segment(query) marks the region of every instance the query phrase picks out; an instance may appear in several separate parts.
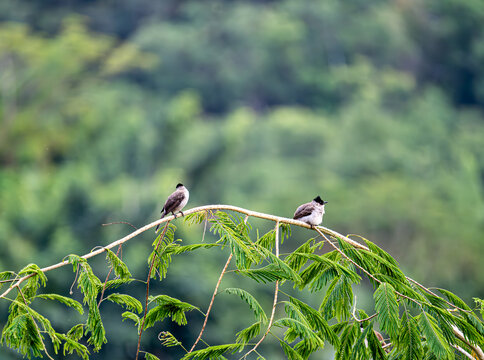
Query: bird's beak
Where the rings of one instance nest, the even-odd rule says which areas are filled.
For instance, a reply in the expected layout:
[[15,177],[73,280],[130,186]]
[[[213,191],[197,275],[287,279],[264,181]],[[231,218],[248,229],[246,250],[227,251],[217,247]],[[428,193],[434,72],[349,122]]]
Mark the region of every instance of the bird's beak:
[[329,202],[327,201],[323,201],[323,205],[327,204]]

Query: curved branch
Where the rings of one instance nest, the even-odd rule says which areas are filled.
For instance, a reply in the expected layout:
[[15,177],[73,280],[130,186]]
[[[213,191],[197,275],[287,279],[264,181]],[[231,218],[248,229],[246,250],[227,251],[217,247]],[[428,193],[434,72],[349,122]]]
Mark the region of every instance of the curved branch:
[[[306,228],[311,229],[309,225],[301,221],[253,211],[245,209],[240,207],[220,204],[221,205],[209,205],[197,207],[184,211],[184,214],[187,215],[203,211],[214,210],[224,210],[235,211],[250,216],[292,225],[294,225]],[[175,216],[171,215],[146,225],[133,232],[128,235],[105,246],[82,256],[83,259],[88,259],[103,253],[106,249],[110,249],[126,242],[144,232],[158,225],[175,219]],[[368,250],[367,247],[334,231],[321,226],[318,228],[324,233],[331,236],[339,237],[350,244],[357,248]],[[0,295],[0,298],[4,297],[10,293],[13,289],[31,277],[35,276],[35,272],[19,279]],[[67,265],[70,263],[66,260],[39,270],[44,273]]]
[[200,340],[205,329],[211,309],[213,305],[214,300],[223,277],[230,262],[233,256],[232,252],[228,258],[224,267],[221,273],[215,288],[213,294],[207,311],[205,315],[204,324],[203,322],[202,328],[196,340],[192,346],[188,353],[191,353],[195,348],[197,344]]

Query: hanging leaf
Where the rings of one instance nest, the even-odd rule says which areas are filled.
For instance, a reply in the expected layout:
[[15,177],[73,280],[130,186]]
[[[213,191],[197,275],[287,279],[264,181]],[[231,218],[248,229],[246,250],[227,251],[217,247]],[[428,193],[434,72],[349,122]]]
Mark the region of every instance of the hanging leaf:
[[448,359],[451,353],[451,350],[445,340],[441,331],[438,326],[436,321],[431,315],[424,311],[422,311],[418,318],[419,327],[422,333],[425,337],[427,341],[429,348],[435,356],[439,359]]
[[234,294],[238,296],[249,305],[255,316],[257,320],[263,323],[267,323],[267,317],[264,311],[256,299],[248,292],[242,289],[238,288],[228,288],[223,291],[229,294]]
[[109,249],[105,248],[106,252],[106,258],[109,262],[110,266],[112,267],[114,271],[116,276],[122,279],[127,279],[131,278],[131,274],[128,269],[127,265],[113,252]]
[[380,324],[381,329],[385,331],[392,339],[396,338],[398,334],[399,324],[399,308],[396,297],[394,289],[390,284],[386,283],[381,283],[377,289],[374,294],[375,304],[375,309],[378,314],[377,318]]

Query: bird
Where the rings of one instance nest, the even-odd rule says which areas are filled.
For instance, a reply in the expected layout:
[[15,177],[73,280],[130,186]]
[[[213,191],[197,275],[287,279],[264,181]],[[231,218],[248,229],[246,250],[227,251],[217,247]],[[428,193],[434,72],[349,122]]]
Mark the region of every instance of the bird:
[[[170,213],[172,213],[176,219],[176,214],[180,211],[183,217],[184,215],[182,211],[189,199],[189,192],[183,184],[179,183],[176,186],[176,190],[168,197],[161,211],[161,219]],[[158,224],[155,230],[155,232],[159,229],[160,224]]]
[[325,206],[328,202],[322,200],[319,195],[308,203],[303,204],[298,207],[295,212],[293,218],[294,219],[305,222],[312,227],[321,224],[325,210]]

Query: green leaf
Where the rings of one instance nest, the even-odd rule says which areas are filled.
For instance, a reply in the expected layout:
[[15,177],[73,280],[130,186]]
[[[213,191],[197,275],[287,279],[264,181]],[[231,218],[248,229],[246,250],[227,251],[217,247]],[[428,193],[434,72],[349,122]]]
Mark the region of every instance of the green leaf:
[[255,318],[263,323],[267,323],[267,317],[264,311],[257,300],[248,292],[242,289],[238,288],[228,288],[223,291],[229,294],[234,294],[238,296],[249,305],[250,309],[254,312]]
[[451,353],[451,350],[445,340],[441,331],[438,326],[436,321],[431,315],[424,311],[418,316],[419,320],[419,326],[423,335],[425,336],[428,345],[430,349],[435,356],[440,359],[447,359]]
[[158,336],[158,338],[163,346],[170,347],[179,346],[183,344],[175,338],[171,333],[167,331],[162,331]]
[[202,223],[202,222],[208,218],[208,211],[204,211],[202,212],[197,212],[190,214],[185,215],[184,218],[184,222],[188,223],[189,225],[198,224]]
[[69,337],[69,338],[77,341],[81,338],[82,338],[84,331],[84,324],[78,324],[74,326],[67,332],[67,337]]
[[41,294],[36,296],[36,298],[46,299],[59,301],[60,302],[70,307],[72,307],[77,310],[80,314],[83,314],[84,310],[81,304],[77,301],[71,298],[56,294]]
[[348,324],[344,328],[340,338],[341,339],[339,347],[337,347],[336,351],[335,360],[347,360],[351,355],[352,349],[357,337],[360,332],[358,322]]
[[398,336],[399,322],[399,308],[394,289],[390,284],[382,282],[374,294],[375,304],[375,309],[378,314],[377,318],[380,324],[381,329],[385,331],[393,340]]
[[[387,359],[387,354],[383,348],[382,347],[383,345],[377,337],[374,330],[373,329],[373,323],[370,324],[372,330],[367,334],[368,346],[369,349],[372,357],[372,359],[377,359],[382,360]],[[416,359],[420,359],[418,358],[413,358]]]
[[143,308],[141,302],[135,298],[129,295],[116,293],[115,293],[108,295],[105,300],[109,300],[110,301],[124,306],[129,310],[135,311],[139,313],[143,312]]
[[88,344],[92,344],[96,351],[100,349],[104,343],[108,343],[105,334],[105,330],[102,322],[101,317],[99,310],[95,301],[89,301],[89,307],[88,316],[86,324],[86,332],[90,332],[90,336],[88,339]]
[[42,357],[42,352],[44,348],[43,342],[32,318],[29,314],[22,314],[12,319],[3,329],[2,334],[1,343],[5,342],[8,347],[18,350],[21,354],[30,358],[31,354],[35,357]]
[[152,244],[154,249],[150,255],[148,259],[148,263],[150,266],[153,262],[153,269],[157,269],[159,271],[153,271],[151,274],[151,278],[156,278],[156,274],[158,273],[161,280],[166,277],[167,272],[170,264],[172,260],[172,252],[169,251],[173,247],[176,226],[171,223],[166,224],[167,229],[162,240],[160,238],[163,232],[160,233]]
[[194,244],[182,246],[173,244],[167,247],[166,251],[169,253],[176,255],[197,250],[201,248],[208,249],[212,248],[213,247],[218,247],[221,245],[217,243],[213,243],[215,244]]
[[[105,282],[105,290],[118,288],[119,287],[126,284],[129,284],[135,280],[131,278],[129,279],[119,279],[107,280],[109,281]],[[103,286],[104,286],[102,283],[101,286],[98,290],[99,291],[101,291]]]
[[146,314],[145,328],[149,328],[155,324],[155,322],[160,321],[167,317],[171,317],[178,325],[186,325],[187,321],[184,313],[198,308],[190,304],[168,296],[166,295],[159,295],[154,297],[150,296],[149,301],[154,302],[158,305],[152,309]]
[[[286,317],[279,319],[273,323],[273,326],[280,327],[286,327],[297,335],[301,339],[309,341],[315,345],[312,347],[324,347],[324,341],[319,337],[317,333],[312,330],[308,325],[301,321]],[[289,335],[291,338],[292,336],[290,333]]]
[[298,299],[290,297],[290,302],[299,308],[302,314],[304,314],[307,321],[314,330],[321,334],[322,338],[328,340],[328,342],[334,346],[337,346],[339,343],[339,339],[327,322],[323,317],[321,313]]
[[304,243],[295,250],[285,258],[284,262],[292,269],[298,273],[310,258],[300,255],[303,254],[312,254],[318,249],[322,248],[324,243],[321,242],[314,244],[315,240],[311,238]]
[[261,322],[259,321],[244,329],[237,333],[236,343],[243,344],[247,344],[250,340],[259,335],[261,328]]
[[59,338],[60,339],[64,341],[63,350],[63,354],[65,357],[66,353],[71,354],[75,351],[78,356],[85,360],[89,360],[89,351],[87,347],[68,336],[64,335],[65,334],[56,333],[56,334]]
[[462,300],[456,295],[449,291],[444,289],[438,288],[437,289],[438,291],[443,294],[447,298],[449,302],[465,310],[470,311],[471,311],[470,307]]
[[105,248],[106,252],[106,258],[109,262],[110,266],[112,267],[114,271],[116,276],[122,279],[127,279],[131,278],[131,274],[128,269],[127,265],[116,256],[116,254],[109,249]]
[[342,275],[334,279],[327,289],[326,294],[320,306],[319,311],[321,311],[325,319],[330,319],[335,316],[340,320],[346,319],[349,317],[353,299],[353,292],[349,280],[346,276]]
[[280,280],[292,280],[292,274],[289,274],[285,271],[275,264],[270,264],[266,266],[258,269],[238,270],[238,274],[239,273],[252,279],[258,282],[266,283],[270,282],[274,282]]
[[272,229],[265,234],[257,240],[255,244],[270,251],[272,251],[273,248],[275,243],[275,229]]
[[144,352],[145,356],[145,359],[148,360],[161,360],[158,357],[148,352]]
[[415,319],[411,317],[407,310],[402,315],[401,321],[401,325],[400,330],[396,344],[398,349],[402,355],[402,360],[407,360],[420,359],[423,354],[421,345],[420,336],[418,329],[418,325]]
[[139,329],[141,323],[140,322],[140,318],[135,313],[128,311],[127,311],[122,314],[123,320],[123,321],[127,319],[132,320]]
[[304,360],[304,358],[296,351],[289,345],[284,341],[283,340],[279,340],[280,344],[284,352],[289,360]]
[[370,332],[373,332],[373,329],[371,325],[364,328],[360,328],[360,334],[358,338],[351,351],[351,357],[348,359],[351,360],[364,359],[368,359],[369,357],[367,351],[367,346],[364,341],[368,342],[367,337]]
[[[1,282],[2,281],[8,280],[12,279],[16,277],[16,274],[12,271],[2,271],[4,272],[0,272],[0,286],[0,290],[3,286],[4,285],[8,283],[9,282]],[[10,284],[12,283],[11,281]]]
[[239,223],[237,224],[232,216],[220,211],[218,211],[215,218],[209,220],[212,224],[210,231],[218,233],[223,243],[229,243],[231,251],[235,258],[238,269],[247,269],[253,263],[257,263],[259,257],[247,233],[248,229],[244,221],[239,219]]
[[196,359],[200,360],[209,359],[215,359],[225,353],[234,353],[244,348],[242,344],[223,344],[225,345],[210,346],[204,349],[191,352],[186,354],[181,360]]

